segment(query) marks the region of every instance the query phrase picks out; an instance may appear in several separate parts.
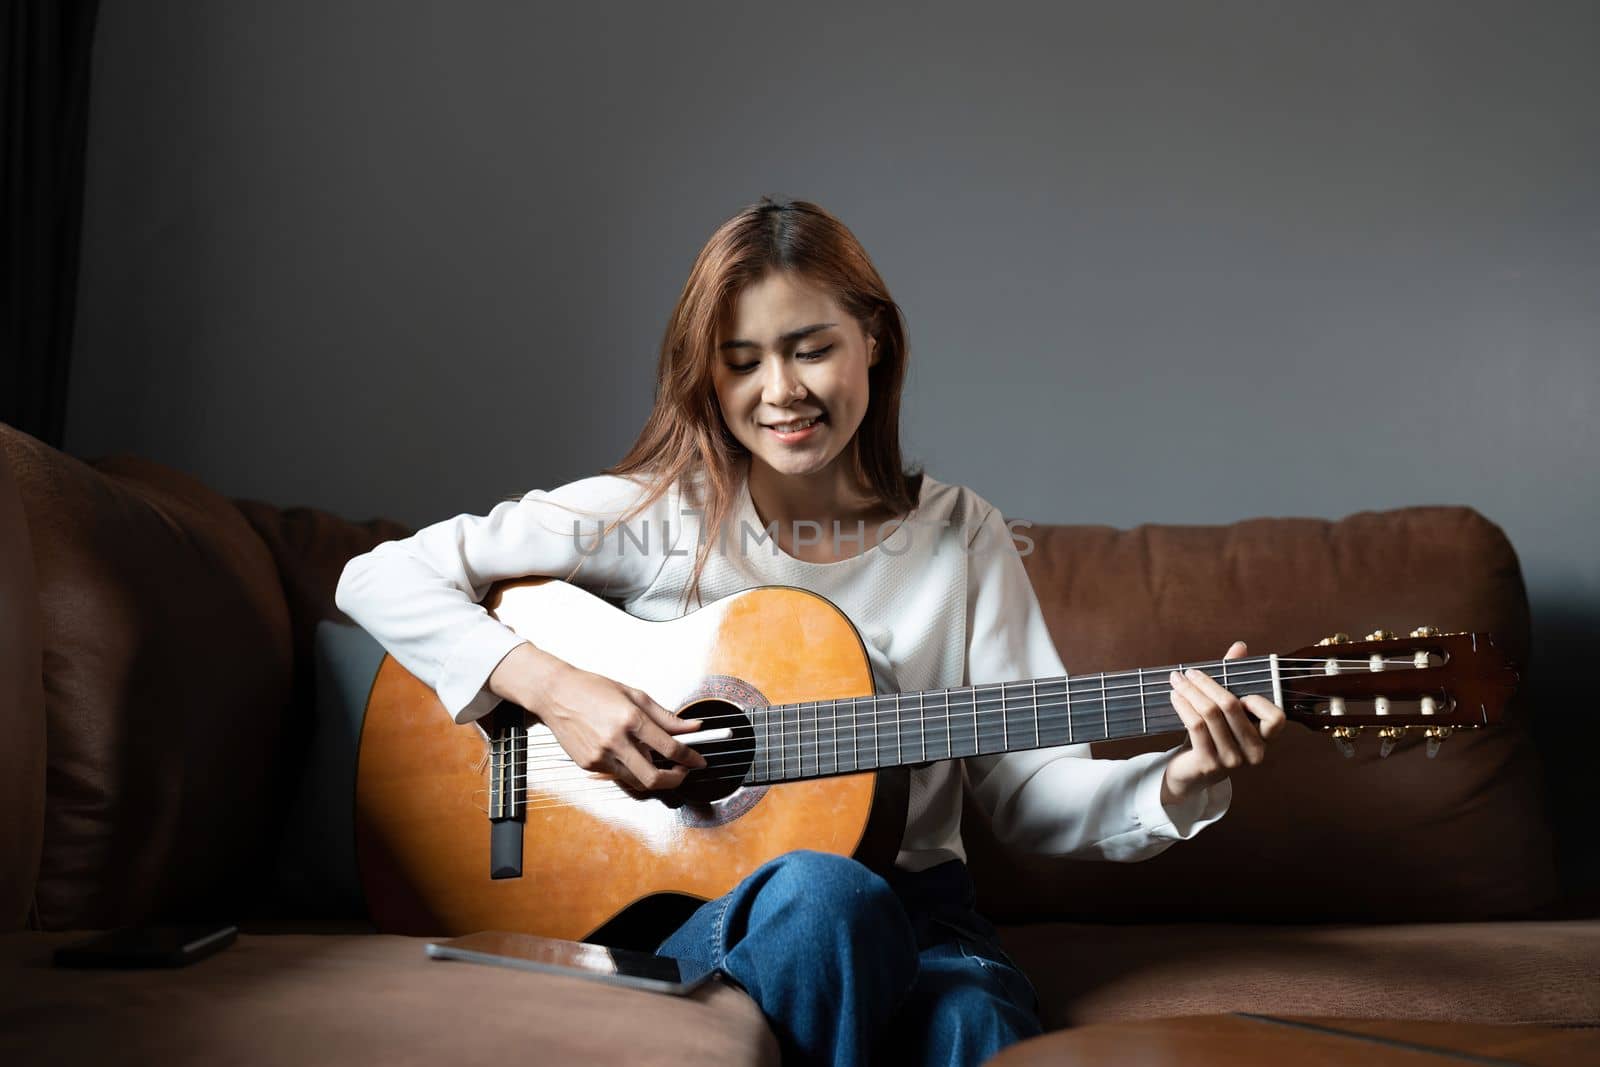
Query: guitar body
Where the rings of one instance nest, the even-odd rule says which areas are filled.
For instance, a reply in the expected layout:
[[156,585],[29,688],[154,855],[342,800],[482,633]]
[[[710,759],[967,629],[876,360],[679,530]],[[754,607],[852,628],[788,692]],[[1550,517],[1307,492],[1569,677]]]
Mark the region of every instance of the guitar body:
[[[490,739],[479,725],[455,725],[429,687],[386,656],[369,697],[357,766],[357,857],[370,914],[383,932],[445,936],[495,928],[582,941],[636,903],[667,893],[703,901],[720,896],[765,862],[792,850],[811,849],[855,856],[881,870],[892,864],[905,825],[907,771],[903,768],[751,787],[727,774],[714,799],[632,795],[609,779],[575,767],[535,718],[516,713],[526,724],[526,744],[514,767],[526,771],[526,798],[519,811],[521,839],[520,875],[491,877]],[[676,620],[646,623],[575,586],[543,578],[496,586],[484,607],[522,636],[573,665],[637,688],[688,719],[720,710],[723,724],[740,708],[872,695],[874,684],[864,646],[849,619],[825,598],[792,587],[764,587],[735,594]],[[724,746],[730,752],[751,751],[747,737]]]

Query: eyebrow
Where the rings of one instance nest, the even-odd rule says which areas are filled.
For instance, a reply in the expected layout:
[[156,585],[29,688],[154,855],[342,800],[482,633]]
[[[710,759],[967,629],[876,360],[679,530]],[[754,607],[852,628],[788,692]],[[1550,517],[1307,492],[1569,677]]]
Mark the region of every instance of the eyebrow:
[[[807,326],[782,334],[779,338],[780,342],[785,342],[798,340],[817,332],[838,325],[834,323],[820,323]],[[748,340],[735,339],[722,342],[719,346],[719,351],[724,351],[742,348],[759,348],[758,343]]]

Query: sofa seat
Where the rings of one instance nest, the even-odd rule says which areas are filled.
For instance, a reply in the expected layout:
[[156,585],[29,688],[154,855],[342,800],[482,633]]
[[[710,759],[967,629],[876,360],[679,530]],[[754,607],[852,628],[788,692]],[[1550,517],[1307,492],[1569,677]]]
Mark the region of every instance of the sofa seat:
[[1582,920],[1449,923],[1289,925],[1204,924],[1200,923],[1133,925],[1066,923],[1001,926],[1002,943],[1036,983],[1045,1024],[1049,1029],[1124,1019],[1217,1014],[1240,1011],[1287,1015],[1600,1026],[1600,920]]
[[387,935],[241,935],[230,948],[187,967],[173,970],[101,971],[56,969],[50,963],[53,948],[85,934],[13,933],[0,935],[0,1063],[318,1064],[580,1063],[777,1065],[776,1042],[754,1002],[738,989],[715,981],[686,998],[623,989],[583,980],[424,957],[426,939]]

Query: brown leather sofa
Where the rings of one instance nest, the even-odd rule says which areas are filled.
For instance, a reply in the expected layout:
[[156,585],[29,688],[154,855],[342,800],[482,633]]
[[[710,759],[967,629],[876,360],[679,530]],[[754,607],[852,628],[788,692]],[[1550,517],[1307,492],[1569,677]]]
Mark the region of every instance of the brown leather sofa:
[[[391,522],[351,523],[325,513],[228,500],[172,469],[127,457],[86,464],[0,425],[0,713],[7,742],[0,749],[0,946],[0,1062],[335,1061],[442,1062],[531,1055],[543,1062],[776,1062],[775,1044],[751,1000],[726,986],[684,1000],[493,968],[425,962],[420,942],[289,909],[270,889],[287,795],[304,752],[312,694],[311,640],[318,621],[337,617],[331,591],[346,558],[404,530]],[[966,835],[981,902],[1038,988],[1047,1025],[1237,1011],[1326,1016],[1600,1025],[1600,920],[1561,901],[1545,788],[1524,699],[1507,726],[1457,735],[1430,761],[1416,739],[1381,760],[1370,740],[1346,760],[1324,736],[1293,724],[1262,766],[1236,771],[1232,811],[1196,838],[1138,865],[1074,862],[1006,853],[969,808]],[[1260,651],[1293,649],[1337,630],[1441,628],[1494,632],[1522,660],[1530,626],[1517,558],[1499,529],[1470,509],[1431,507],[1354,515],[1343,520],[1257,519],[1225,527],[1035,527],[1027,565],[1066,664],[1084,672],[1217,656],[1236,637]],[[160,918],[241,918],[244,931],[232,948],[182,971],[96,972],[51,969],[50,950],[81,932]],[[1126,755],[1145,746],[1126,742],[1101,754]]]

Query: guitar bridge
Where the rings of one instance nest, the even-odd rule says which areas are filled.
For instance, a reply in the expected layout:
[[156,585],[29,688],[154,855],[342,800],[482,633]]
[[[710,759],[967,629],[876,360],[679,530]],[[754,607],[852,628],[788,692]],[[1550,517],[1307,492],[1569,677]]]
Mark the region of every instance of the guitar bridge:
[[528,761],[528,739],[524,712],[513,705],[503,702],[491,713],[488,812],[490,823],[490,878],[497,879],[521,877],[523,868],[524,825],[526,806],[526,773]]

